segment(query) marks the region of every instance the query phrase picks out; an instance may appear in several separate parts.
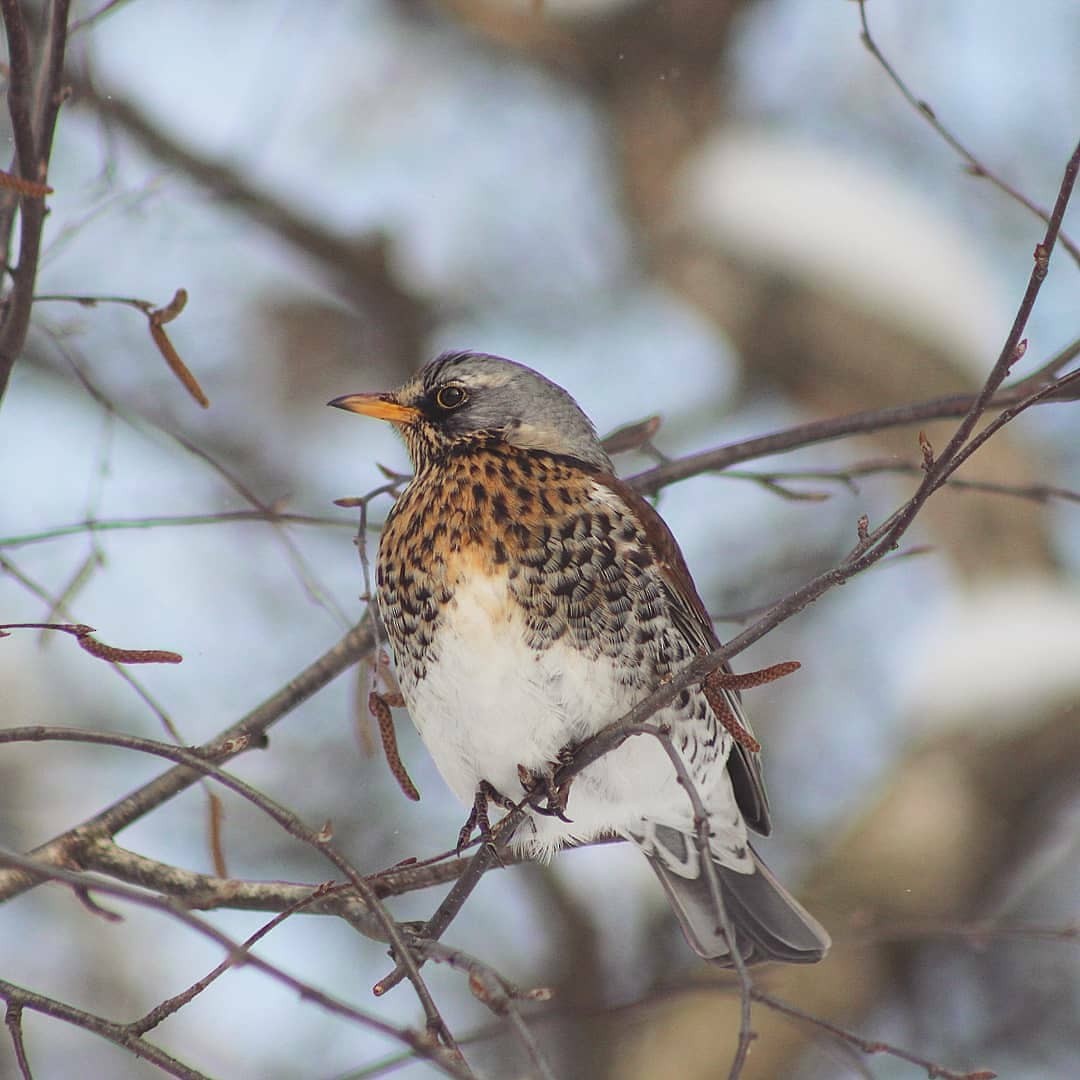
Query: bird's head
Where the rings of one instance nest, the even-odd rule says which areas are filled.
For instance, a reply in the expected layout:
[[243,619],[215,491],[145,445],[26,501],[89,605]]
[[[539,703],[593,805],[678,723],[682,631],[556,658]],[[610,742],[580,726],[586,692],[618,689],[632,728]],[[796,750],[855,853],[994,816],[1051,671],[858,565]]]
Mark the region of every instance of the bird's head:
[[567,391],[526,366],[496,356],[470,352],[443,353],[395,392],[350,394],[330,401],[329,405],[391,422],[402,435],[415,471],[420,472],[452,450],[478,443],[499,441],[524,450],[534,450],[572,458],[591,468],[611,472],[611,463],[597,437],[591,422]]

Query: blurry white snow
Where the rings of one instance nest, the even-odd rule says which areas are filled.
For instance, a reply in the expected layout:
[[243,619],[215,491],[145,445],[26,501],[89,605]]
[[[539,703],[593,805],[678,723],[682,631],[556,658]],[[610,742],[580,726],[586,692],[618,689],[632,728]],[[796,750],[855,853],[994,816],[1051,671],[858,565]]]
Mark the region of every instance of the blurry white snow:
[[1080,694],[1080,590],[1046,580],[1023,578],[990,584],[975,591],[957,595],[951,605],[929,616],[925,627],[914,640],[906,660],[907,674],[901,682],[901,705],[928,731],[973,726],[1010,730],[1039,720],[1049,703],[1074,701]]
[[988,275],[973,238],[899,179],[871,163],[794,136],[748,131],[724,131],[713,136],[684,170],[677,209],[677,224],[704,232],[726,251],[789,276],[813,279],[817,286],[873,311],[899,327],[984,368],[988,352],[992,353],[1002,305],[997,284]]

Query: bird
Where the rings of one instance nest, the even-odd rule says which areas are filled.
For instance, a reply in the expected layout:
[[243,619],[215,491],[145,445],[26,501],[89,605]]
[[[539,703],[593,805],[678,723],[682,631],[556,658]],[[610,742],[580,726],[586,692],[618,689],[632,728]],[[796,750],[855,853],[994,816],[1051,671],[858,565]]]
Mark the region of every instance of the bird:
[[[404,702],[418,733],[450,789],[469,808],[495,792],[509,804],[529,778],[548,777],[575,747],[621,716],[696,657],[719,647],[719,640],[674,536],[653,505],[618,477],[590,419],[567,391],[526,365],[479,351],[443,352],[394,392],[344,394],[328,405],[389,422],[402,437],[413,468],[382,529],[376,566],[377,602]],[[769,834],[771,819],[756,742],[734,739],[700,687],[689,687],[654,715],[653,723],[666,726],[708,815],[711,876],[701,866],[692,805],[660,740],[637,735],[589,765],[546,807],[532,806],[511,842],[522,857],[544,860],[561,847],[621,836],[636,845],[655,872],[691,948],[720,967],[736,964],[709,882],[716,881],[742,962],[818,962],[830,947],[829,934],[778,881],[753,848],[747,833]],[[737,692],[723,691],[728,705],[749,732]]]

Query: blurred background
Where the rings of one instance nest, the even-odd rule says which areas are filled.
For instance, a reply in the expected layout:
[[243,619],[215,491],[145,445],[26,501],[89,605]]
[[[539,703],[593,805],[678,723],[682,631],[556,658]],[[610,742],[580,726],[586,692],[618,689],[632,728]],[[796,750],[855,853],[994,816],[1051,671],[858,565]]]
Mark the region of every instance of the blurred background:
[[[393,387],[441,348],[477,348],[529,363],[571,391],[603,432],[659,412],[658,449],[671,456],[822,417],[974,388],[993,363],[1020,300],[1043,224],[963,167],[862,48],[857,5],[841,0],[319,0],[130,0],[74,33],[70,48],[73,94],[58,123],[39,293],[136,297],[161,306],[182,286],[191,300],[168,332],[213,403],[200,411],[165,368],[137,310],[43,301],[0,413],[0,611],[8,622],[75,618],[119,646],[179,650],[182,667],[138,670],[140,691],[70,643],[25,632],[0,642],[4,724],[57,723],[166,737],[148,694],[191,744],[204,741],[272,693],[339,638],[364,611],[355,514],[330,504],[383,483],[377,465],[408,467],[391,431],[323,408],[331,396]],[[749,695],[778,823],[764,855],[834,935],[835,949],[820,967],[761,972],[761,986],[813,1013],[959,1069],[986,1067],[1015,1078],[1074,1075],[1080,1049],[1080,790],[1080,507],[1075,496],[1048,501],[959,489],[939,493],[908,539],[930,553],[885,564],[826,597],[737,659],[742,670],[798,658],[801,672]],[[557,989],[534,1030],[564,1077],[726,1076],[737,1028],[737,999],[690,955],[643,860],[617,844],[487,876],[449,936],[519,983]],[[1076,137],[1080,8],[1071,0],[940,5],[933,0],[873,0],[872,31],[891,62],[980,160],[1040,205],[1051,205]],[[365,872],[451,847],[463,816],[400,713],[400,749],[424,799],[408,804],[369,743],[366,672],[344,676],[276,727],[268,751],[239,758],[234,771],[315,825],[332,818],[337,845]],[[904,473],[789,481],[807,499],[784,498],[736,470],[667,487],[658,499],[724,637],[739,631],[734,615],[782,596],[850,548],[860,513],[880,521],[918,482]],[[141,1013],[214,967],[221,952],[156,913],[125,909],[123,923],[103,923],[58,886],[44,886],[0,909],[0,976],[121,1020]],[[211,1076],[369,1077],[399,1049],[246,969],[230,973],[150,1037]],[[158,762],[122,751],[52,744],[0,750],[0,845],[27,851],[161,772]],[[407,986],[374,1003],[368,987],[388,969],[382,948],[330,919],[292,917],[259,950],[287,970],[400,1025],[423,1019]],[[1032,410],[972,460],[966,479],[1080,490],[1076,408]],[[921,1071],[885,1057],[859,1061],[822,1034],[758,1008],[748,1077],[916,1077]],[[233,876],[320,881],[326,865],[226,792],[225,847]],[[84,1033],[27,1013],[24,1022],[37,1076],[118,1076],[158,1076],[152,1067]],[[194,789],[120,835],[122,845],[193,870],[210,871],[205,798]],[[917,431],[901,429],[754,463],[753,470],[843,470],[862,462],[918,463]],[[1030,370],[1077,336],[1077,267],[1060,248],[1028,331]],[[269,505],[329,519],[323,526],[154,522],[251,509],[240,492],[189,443]],[[431,969],[432,990],[459,1036],[491,1019],[456,972]],[[529,1074],[518,1045],[497,1034],[467,1048],[478,1071],[495,1078]],[[399,918],[424,918],[439,900],[432,891],[394,902]],[[208,917],[240,938],[264,917],[224,911]],[[0,1039],[0,1075],[14,1075],[10,1045]],[[634,453],[618,461],[625,476],[651,463]],[[406,1062],[394,1076],[430,1076],[428,1065]],[[370,506],[373,531],[390,505],[384,497]],[[928,425],[930,441],[943,445],[950,425]]]

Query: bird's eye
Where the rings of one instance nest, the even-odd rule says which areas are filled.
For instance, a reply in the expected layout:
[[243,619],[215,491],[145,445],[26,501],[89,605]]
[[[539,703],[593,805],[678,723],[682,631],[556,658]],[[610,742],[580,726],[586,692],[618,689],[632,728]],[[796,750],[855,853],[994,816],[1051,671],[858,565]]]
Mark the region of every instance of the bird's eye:
[[459,385],[447,385],[438,390],[435,397],[436,403],[440,408],[447,410],[455,409],[463,405],[468,399],[468,392]]

